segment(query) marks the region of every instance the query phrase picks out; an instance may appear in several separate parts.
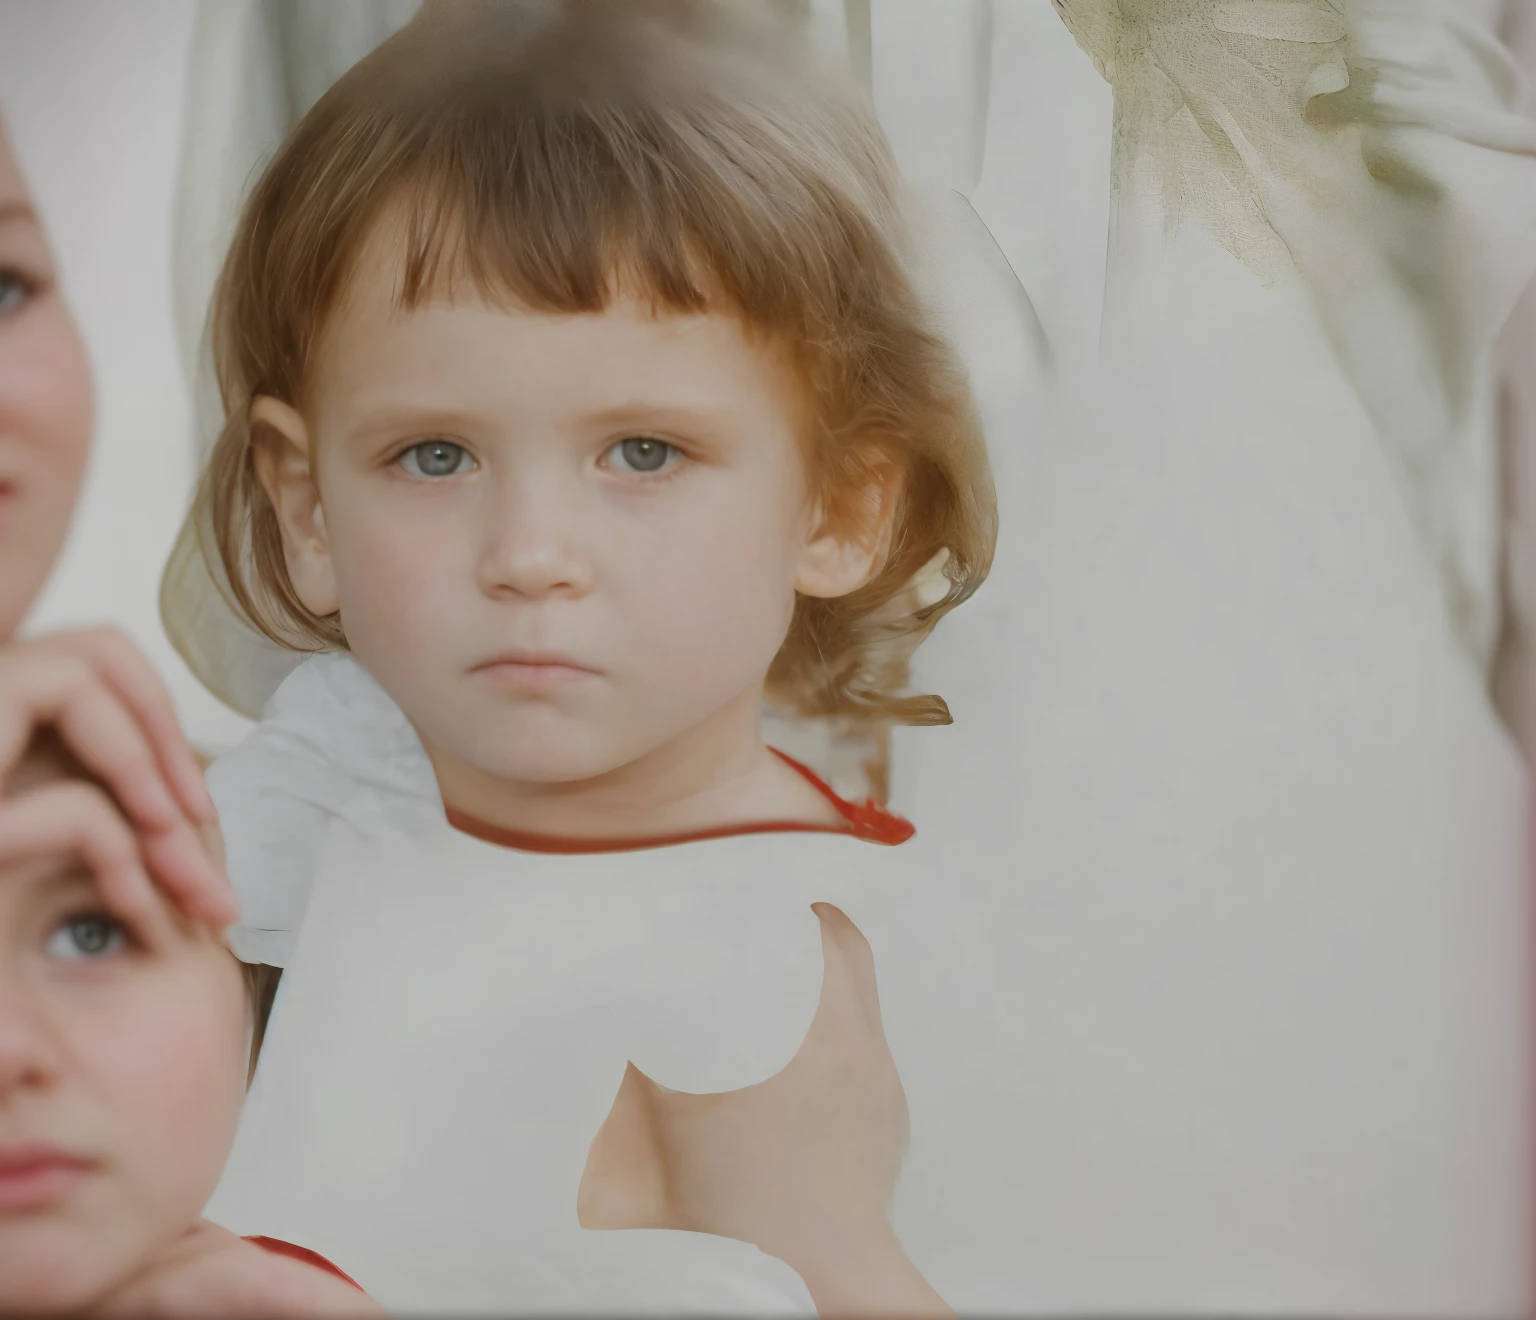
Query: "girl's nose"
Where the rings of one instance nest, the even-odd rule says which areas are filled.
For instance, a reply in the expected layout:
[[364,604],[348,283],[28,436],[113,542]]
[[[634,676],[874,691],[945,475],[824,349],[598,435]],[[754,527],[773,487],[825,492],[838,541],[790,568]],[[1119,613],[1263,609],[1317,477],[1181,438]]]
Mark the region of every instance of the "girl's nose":
[[486,524],[479,570],[481,588],[489,595],[511,595],[534,598],[550,595],[582,596],[592,588],[593,567],[586,549],[585,524],[578,492],[564,490],[558,482],[544,481],[502,491],[485,512]]
[[58,1054],[47,1026],[33,998],[9,978],[0,981],[0,1108],[20,1090],[45,1083],[57,1072]]

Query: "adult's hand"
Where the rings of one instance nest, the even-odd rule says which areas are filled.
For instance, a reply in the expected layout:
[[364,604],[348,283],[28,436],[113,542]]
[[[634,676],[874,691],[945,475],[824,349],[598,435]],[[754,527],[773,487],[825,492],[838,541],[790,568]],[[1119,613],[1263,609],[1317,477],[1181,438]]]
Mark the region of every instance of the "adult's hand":
[[813,905],[821,924],[825,975],[818,1009],[799,1051],[781,1072],[757,1085],[722,1094],[696,1095],[668,1091],[630,1066],[611,1114],[593,1145],[578,1199],[578,1218],[588,1228],[661,1227],[713,1234],[751,1243],[799,1272],[822,1316],[944,1316],[953,1314],[906,1256],[887,1218],[907,1146],[908,1118],[905,1094],[883,1031],[872,950],[863,935],[842,911],[826,903]]
[[[64,851],[78,852],[96,874],[106,901],[125,917],[143,916],[153,905],[155,880],[192,917],[220,926],[237,919],[238,910],[231,887],[210,856],[205,839],[217,819],[195,755],[185,740],[168,694],[144,656],[117,630],[103,629],[56,634],[0,648],[0,862]],[[13,773],[36,734],[49,726],[106,791],[78,782],[56,781],[32,788],[12,784]]]

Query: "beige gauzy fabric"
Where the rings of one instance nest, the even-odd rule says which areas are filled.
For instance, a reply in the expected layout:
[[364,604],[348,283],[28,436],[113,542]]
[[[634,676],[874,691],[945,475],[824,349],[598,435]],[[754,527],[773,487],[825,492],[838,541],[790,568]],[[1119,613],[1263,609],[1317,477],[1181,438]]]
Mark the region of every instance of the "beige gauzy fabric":
[[1117,188],[1155,192],[1166,224],[1201,223],[1261,279],[1303,281],[1331,345],[1389,448],[1464,642],[1480,664],[1487,665],[1498,632],[1499,510],[1497,451],[1490,382],[1492,344],[1521,287],[1519,273],[1536,263],[1536,126],[1520,112],[1518,73],[1506,50],[1447,0],[1055,0],[1066,22],[1116,91],[1114,175]]
[[[1503,443],[1506,523],[1505,565],[1507,617],[1497,692],[1503,710],[1519,734],[1529,760],[1536,757],[1536,283],[1531,284],[1519,302],[1500,341],[1500,424]],[[1495,20],[1526,78],[1526,112],[1536,117],[1536,5],[1530,0],[1508,0]]]

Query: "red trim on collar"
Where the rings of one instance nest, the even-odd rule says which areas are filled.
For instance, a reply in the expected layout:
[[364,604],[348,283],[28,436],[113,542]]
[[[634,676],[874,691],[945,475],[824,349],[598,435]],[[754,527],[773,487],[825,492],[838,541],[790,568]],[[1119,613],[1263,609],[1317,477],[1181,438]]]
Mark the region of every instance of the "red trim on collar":
[[855,804],[841,797],[811,769],[781,751],[769,749],[803,777],[825,797],[845,822],[841,826],[785,820],[746,822],[675,834],[611,838],[582,838],[518,831],[488,823],[449,807],[445,813],[453,828],[488,843],[528,852],[567,855],[598,854],[643,850],[713,839],[763,833],[819,833],[842,834],[888,846],[900,845],[914,836],[915,826],[871,800]]
[[304,1247],[273,1238],[262,1236],[246,1236],[244,1240],[272,1254],[283,1256],[311,1266],[340,1279],[360,1291],[364,1291],[357,1282],[320,1254]]

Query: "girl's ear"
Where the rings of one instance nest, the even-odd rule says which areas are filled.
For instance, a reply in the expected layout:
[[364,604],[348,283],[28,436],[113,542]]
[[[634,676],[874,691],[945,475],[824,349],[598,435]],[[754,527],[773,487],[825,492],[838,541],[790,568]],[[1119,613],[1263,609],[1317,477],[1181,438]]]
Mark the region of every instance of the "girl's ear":
[[271,396],[257,396],[250,405],[249,423],[255,472],[274,509],[280,529],[288,577],[303,607],[320,618],[335,614],[339,608],[335,578],[317,484],[314,480],[310,437],[303,416],[291,406]]
[[828,599],[848,595],[868,583],[881,571],[890,550],[896,516],[903,489],[903,474],[897,463],[882,456],[872,458],[865,464],[865,478],[858,488],[843,498],[818,507],[813,517],[813,530],[801,556],[794,587],[799,594]]

